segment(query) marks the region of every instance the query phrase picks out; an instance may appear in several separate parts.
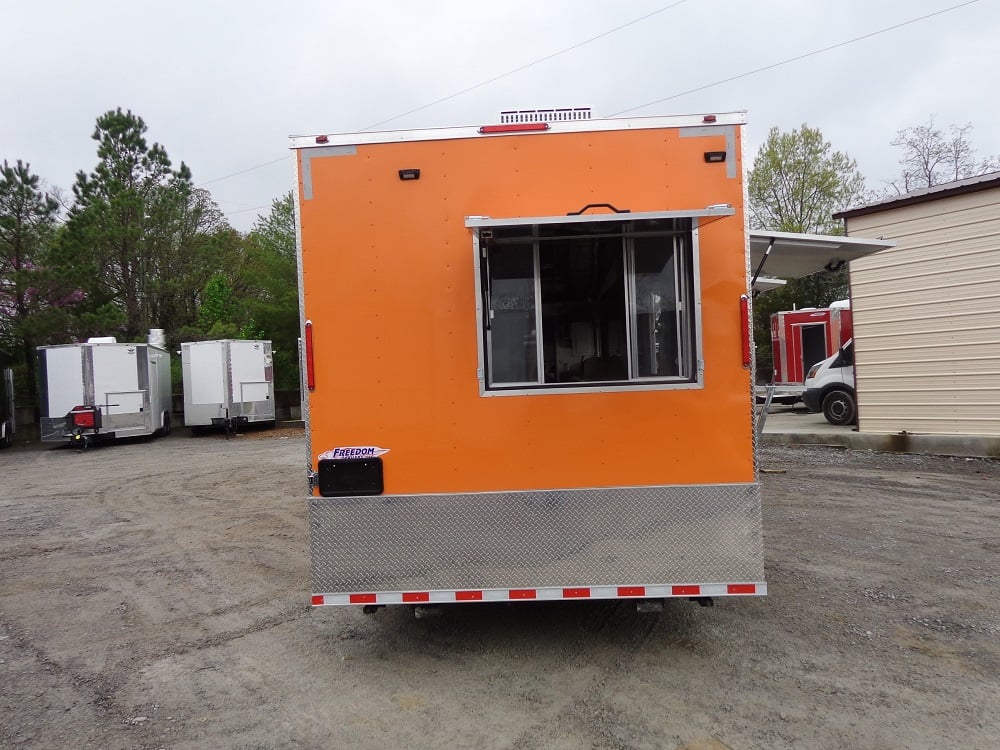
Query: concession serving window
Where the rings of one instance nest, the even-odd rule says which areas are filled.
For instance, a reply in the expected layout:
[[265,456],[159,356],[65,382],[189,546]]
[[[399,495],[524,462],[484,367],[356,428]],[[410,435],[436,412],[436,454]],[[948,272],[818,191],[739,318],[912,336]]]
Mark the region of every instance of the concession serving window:
[[481,391],[485,394],[648,388],[695,387],[700,385],[700,334],[697,224],[699,215],[727,215],[733,211],[727,206],[700,212],[627,213],[498,220],[470,217],[465,223],[473,229],[477,263]]

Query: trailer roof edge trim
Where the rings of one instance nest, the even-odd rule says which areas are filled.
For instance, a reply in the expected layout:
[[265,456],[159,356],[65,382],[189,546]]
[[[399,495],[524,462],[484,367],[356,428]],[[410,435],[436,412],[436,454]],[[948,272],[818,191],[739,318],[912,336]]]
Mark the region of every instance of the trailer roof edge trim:
[[468,138],[519,137],[541,136],[562,132],[589,132],[675,128],[719,128],[721,133],[728,127],[747,124],[747,111],[713,114],[714,120],[707,123],[705,114],[631,118],[615,118],[551,122],[548,130],[513,133],[482,134],[479,130],[485,123],[474,126],[328,134],[290,135],[290,149],[301,149],[414,141],[448,140]]
[[607,222],[626,222],[630,221],[718,216],[733,216],[736,210],[730,205],[722,204],[701,209],[694,209],[667,211],[610,213],[602,214],[581,214],[529,217],[495,218],[484,216],[465,216],[465,226],[471,228],[509,226],[519,226],[539,224],[561,224]]

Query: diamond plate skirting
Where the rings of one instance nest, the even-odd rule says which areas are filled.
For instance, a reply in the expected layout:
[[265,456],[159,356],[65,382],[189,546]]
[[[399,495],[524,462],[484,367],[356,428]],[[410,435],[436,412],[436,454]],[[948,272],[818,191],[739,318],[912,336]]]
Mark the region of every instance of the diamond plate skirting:
[[383,496],[348,498],[310,498],[313,592],[346,592],[714,582],[763,581],[760,486],[755,484],[623,488],[470,494]]

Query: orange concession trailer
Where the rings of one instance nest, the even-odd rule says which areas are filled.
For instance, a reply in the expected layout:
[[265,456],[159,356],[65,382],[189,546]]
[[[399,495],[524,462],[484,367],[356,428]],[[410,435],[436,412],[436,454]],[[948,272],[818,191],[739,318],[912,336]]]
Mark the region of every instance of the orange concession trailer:
[[295,160],[313,598],[315,606],[459,603],[498,601],[631,598],[653,608],[660,599],[764,595],[760,494],[755,455],[742,146],[745,113],[598,120],[583,109],[503,113],[500,123],[476,127],[292,137]]

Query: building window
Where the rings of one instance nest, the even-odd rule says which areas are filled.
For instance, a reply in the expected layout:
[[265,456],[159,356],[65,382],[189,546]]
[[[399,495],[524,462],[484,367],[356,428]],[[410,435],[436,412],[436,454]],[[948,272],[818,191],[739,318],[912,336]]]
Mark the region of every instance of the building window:
[[655,219],[499,226],[478,229],[481,286],[484,381],[485,390],[559,389],[604,386],[688,384],[697,381],[697,329],[693,223],[690,218]]

